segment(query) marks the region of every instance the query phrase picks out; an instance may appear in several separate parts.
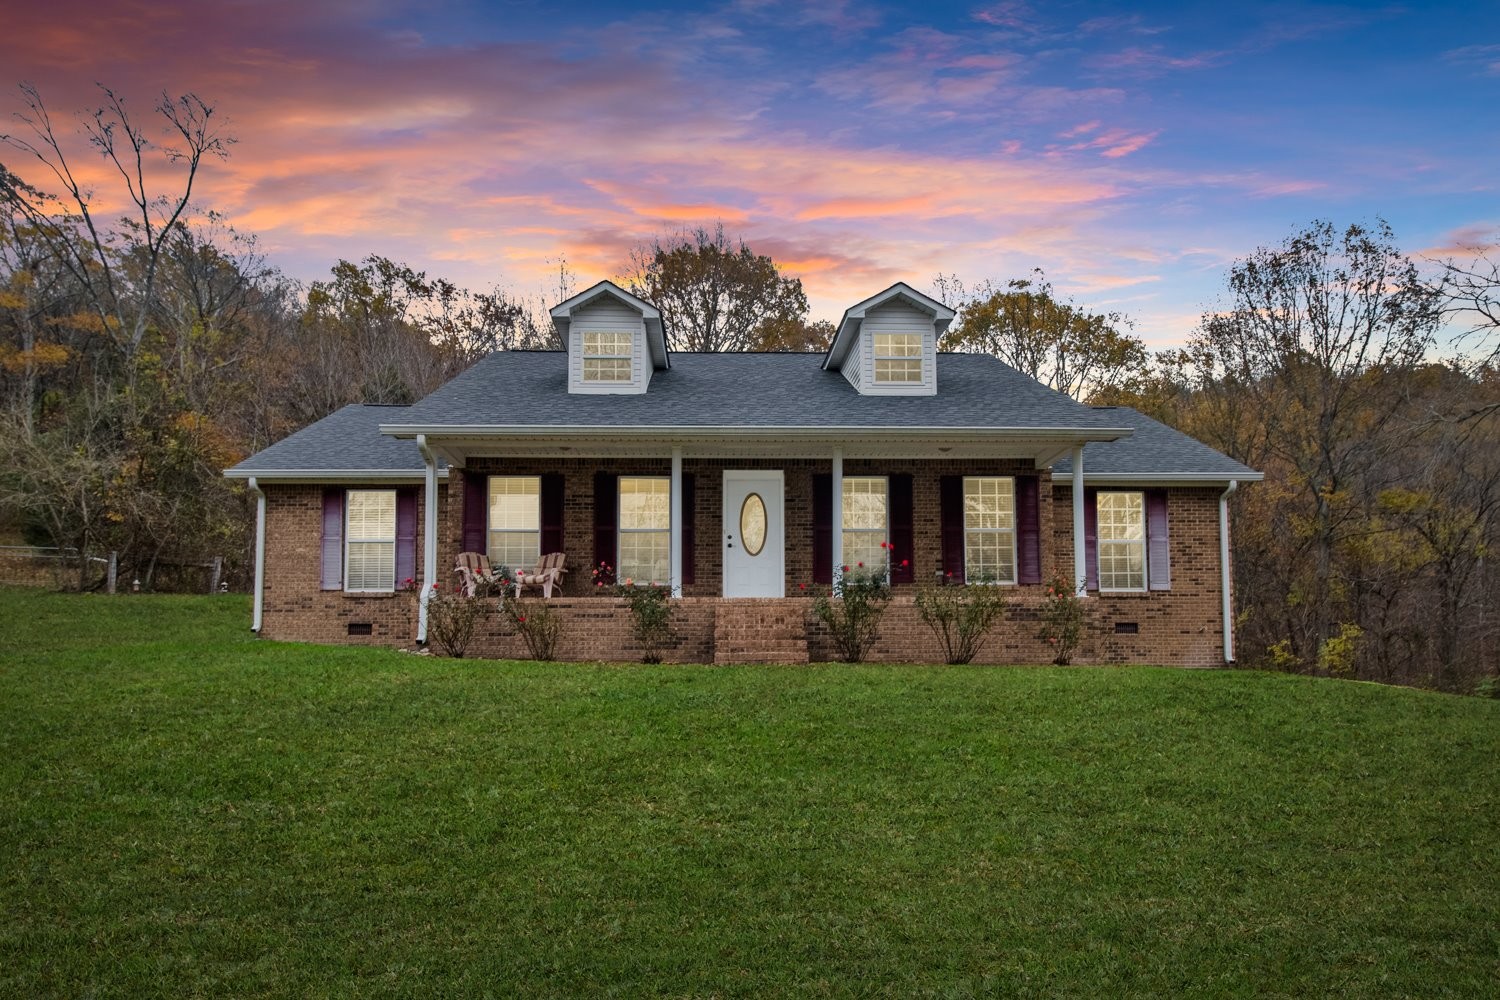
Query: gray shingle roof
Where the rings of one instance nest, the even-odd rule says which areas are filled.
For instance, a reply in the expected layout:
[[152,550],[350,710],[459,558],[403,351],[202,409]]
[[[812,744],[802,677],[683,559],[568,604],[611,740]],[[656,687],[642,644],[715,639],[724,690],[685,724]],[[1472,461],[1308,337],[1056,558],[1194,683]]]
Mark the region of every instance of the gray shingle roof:
[[938,354],[938,394],[934,396],[880,396],[859,394],[838,372],[821,370],[821,354],[760,353],[702,354],[674,352],[672,369],[653,373],[648,393],[633,395],[569,394],[565,352],[502,352],[491,355],[394,418],[382,422],[389,426],[602,427],[866,427],[870,428],[967,427],[1008,428],[1113,428],[1108,416],[1041,385],[987,354]]
[[351,404],[296,432],[246,459],[226,472],[229,476],[243,476],[288,472],[294,473],[316,471],[345,472],[366,471],[407,472],[420,476],[425,467],[415,441],[394,439],[379,433],[381,423],[401,420],[409,406]]
[[[1135,428],[1130,437],[1110,442],[1090,442],[1084,446],[1083,464],[1085,476],[1090,478],[1111,476],[1187,478],[1194,477],[1212,481],[1260,480],[1261,474],[1189,436],[1128,407],[1093,407],[1096,412],[1104,415],[1110,426]],[[1066,457],[1053,465],[1054,477],[1061,478],[1071,474],[1071,461]]]

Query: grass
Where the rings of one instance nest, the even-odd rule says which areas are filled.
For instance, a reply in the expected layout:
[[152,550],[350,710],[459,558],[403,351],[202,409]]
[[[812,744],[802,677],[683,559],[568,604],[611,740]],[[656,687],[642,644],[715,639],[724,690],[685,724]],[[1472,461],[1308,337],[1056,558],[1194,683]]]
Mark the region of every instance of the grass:
[[1401,689],[1246,672],[952,667],[659,667],[458,661],[250,640],[240,598],[67,597],[9,589],[0,602],[0,996],[450,996],[653,995],[1102,996],[1219,995],[1480,996],[1500,992],[1500,704]]

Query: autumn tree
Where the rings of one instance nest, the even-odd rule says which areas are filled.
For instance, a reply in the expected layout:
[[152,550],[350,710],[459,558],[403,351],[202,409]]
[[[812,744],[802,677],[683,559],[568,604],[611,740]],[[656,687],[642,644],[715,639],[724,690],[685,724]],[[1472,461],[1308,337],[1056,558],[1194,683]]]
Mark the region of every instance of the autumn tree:
[[[944,339],[945,349],[990,353],[1023,374],[1083,401],[1103,392],[1132,387],[1145,378],[1149,360],[1144,342],[1126,332],[1131,321],[1119,312],[1095,313],[1060,297],[1039,269],[1030,278],[1014,279],[999,287],[987,283],[959,306],[957,322]],[[940,279],[941,291],[962,293],[962,287],[950,277]]]
[[654,239],[631,250],[629,271],[620,278],[624,287],[661,310],[673,350],[711,352],[780,348],[782,344],[808,343],[807,333],[797,327],[804,322],[809,307],[800,279],[784,276],[771,257],[756,254],[742,240],[729,238],[720,223],[711,230],[702,227]]

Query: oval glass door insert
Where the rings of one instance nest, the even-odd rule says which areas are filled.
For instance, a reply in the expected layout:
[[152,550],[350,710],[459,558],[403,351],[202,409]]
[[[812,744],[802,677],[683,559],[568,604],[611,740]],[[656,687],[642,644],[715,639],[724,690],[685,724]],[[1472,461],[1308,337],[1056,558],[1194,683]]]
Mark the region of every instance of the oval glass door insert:
[[744,551],[751,556],[759,555],[765,544],[767,529],[767,514],[765,505],[761,497],[753,492],[746,496],[740,512],[740,535]]

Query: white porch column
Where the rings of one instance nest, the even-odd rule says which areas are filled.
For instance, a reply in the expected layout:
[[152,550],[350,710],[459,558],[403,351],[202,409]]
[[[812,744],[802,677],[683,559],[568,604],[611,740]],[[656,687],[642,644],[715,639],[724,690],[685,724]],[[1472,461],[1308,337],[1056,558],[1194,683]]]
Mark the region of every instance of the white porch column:
[[1072,475],[1073,551],[1073,578],[1077,597],[1087,597],[1087,564],[1085,538],[1085,498],[1083,456],[1083,446],[1077,446],[1072,449],[1071,457]]
[[831,465],[831,500],[832,504],[831,525],[832,578],[836,583],[841,577],[841,568],[843,564],[842,525],[843,459],[841,447],[835,447],[832,452]]
[[428,446],[425,435],[418,435],[416,441],[424,462],[423,573],[423,583],[419,598],[419,614],[417,642],[425,643],[427,639],[428,601],[437,582],[437,518],[438,502],[436,458]]
[[682,597],[683,559],[683,539],[682,535],[683,513],[682,448],[674,445],[671,456],[669,553],[670,553],[669,584],[673,597]]

